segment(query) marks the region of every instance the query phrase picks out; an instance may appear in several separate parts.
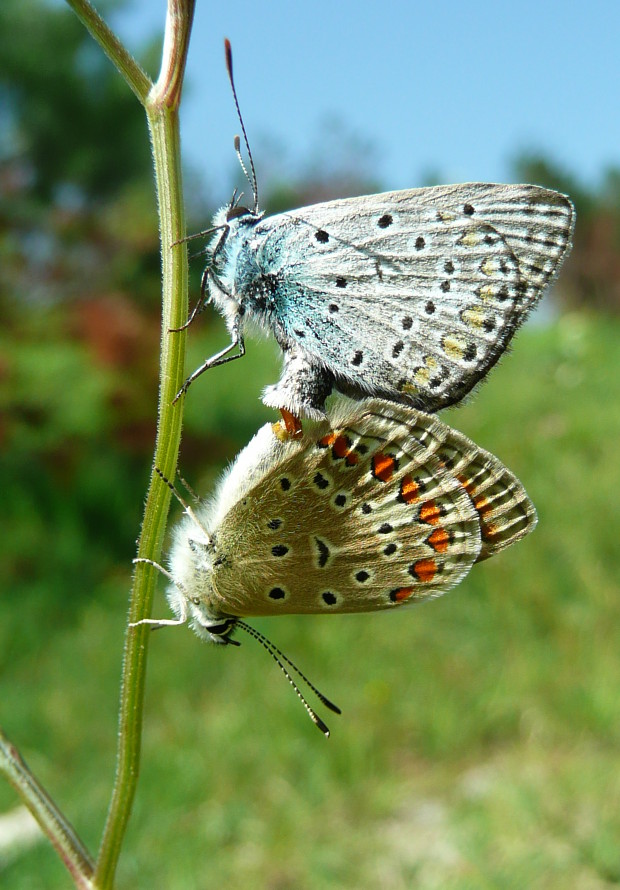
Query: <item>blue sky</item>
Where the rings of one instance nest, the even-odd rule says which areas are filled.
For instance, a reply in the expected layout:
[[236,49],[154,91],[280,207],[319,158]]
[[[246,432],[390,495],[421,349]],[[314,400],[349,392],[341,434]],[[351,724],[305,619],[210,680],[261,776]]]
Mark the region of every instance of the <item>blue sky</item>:
[[[406,188],[422,184],[426,173],[437,170],[445,182],[510,179],[510,161],[520,150],[541,150],[588,184],[597,184],[606,166],[620,165],[620,3],[608,0],[550,2],[527,0],[513,3],[485,0],[463,2],[356,2],[339,0],[299,3],[294,0],[198,2],[188,63],[188,78],[183,107],[183,148],[187,161],[204,175],[215,201],[227,201],[235,163],[231,140],[239,129],[224,67],[223,38],[228,36],[233,46],[237,88],[258,171],[276,168],[283,153],[299,161],[335,148],[332,140],[321,141],[321,123],[335,118],[350,132],[373,145],[372,170],[383,188]],[[113,21],[117,30],[132,49],[164,24],[165,0],[136,0]]]

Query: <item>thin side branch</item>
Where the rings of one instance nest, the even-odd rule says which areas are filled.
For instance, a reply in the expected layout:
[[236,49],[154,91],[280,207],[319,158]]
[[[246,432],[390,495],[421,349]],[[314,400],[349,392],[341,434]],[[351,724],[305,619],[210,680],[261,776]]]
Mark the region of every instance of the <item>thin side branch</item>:
[[151,80],[138,63],[111,30],[88,0],[65,0],[72,9],[121,74],[140,102],[144,105],[148,94],[152,86]]
[[0,770],[17,792],[55,848],[71,875],[76,887],[86,890],[92,890],[93,886],[92,879],[94,865],[90,855],[69,822],[43,788],[34,777],[17,749],[0,728]]

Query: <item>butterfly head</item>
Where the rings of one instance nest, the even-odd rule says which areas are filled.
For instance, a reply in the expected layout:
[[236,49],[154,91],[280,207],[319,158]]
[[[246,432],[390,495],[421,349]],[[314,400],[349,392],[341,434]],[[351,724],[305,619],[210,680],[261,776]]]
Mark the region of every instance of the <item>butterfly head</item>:
[[189,591],[175,582],[170,587],[167,594],[168,600],[172,609],[176,615],[179,624],[188,623],[199,637],[205,641],[217,644],[238,644],[231,639],[231,635],[237,625],[237,619],[229,616],[223,616],[214,611],[204,590],[199,591]]
[[235,221],[242,219],[247,222],[248,221],[256,222],[263,217],[264,213],[259,212],[256,197],[254,203],[254,207],[251,209],[240,203],[244,196],[243,192],[238,192],[235,187],[230,202],[220,211],[221,221],[222,225],[228,224],[229,225]]
[[202,640],[220,645],[237,644],[231,639],[231,635],[237,623],[237,618],[216,615],[204,597],[197,593],[193,595],[175,585],[168,592],[168,599],[171,607],[178,617],[185,616],[185,620]]
[[170,555],[170,575],[171,583],[167,592],[168,601],[179,623],[188,623],[200,638],[219,644],[232,643],[229,637],[235,626],[237,619],[223,614],[218,607],[213,580],[215,568],[221,561],[216,551],[214,540],[197,521],[193,513],[186,516],[177,529],[176,539]]
[[256,219],[256,214],[248,208],[241,206],[235,206],[231,204],[227,210],[226,217],[226,222],[229,223],[234,220],[240,219],[242,217],[249,216]]
[[234,236],[235,232],[239,229],[254,225],[263,218],[264,213],[247,207],[239,203],[242,195],[234,191],[230,201],[216,212],[213,218],[213,230],[225,230],[225,241]]

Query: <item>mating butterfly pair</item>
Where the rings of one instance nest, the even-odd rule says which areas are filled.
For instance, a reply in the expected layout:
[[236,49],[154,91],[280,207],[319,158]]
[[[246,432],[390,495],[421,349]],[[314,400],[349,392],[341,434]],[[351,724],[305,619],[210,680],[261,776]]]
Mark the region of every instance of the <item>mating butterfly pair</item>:
[[[537,514],[521,483],[498,459],[428,413],[459,403],[499,360],[515,332],[557,274],[571,244],[575,212],[567,196],[530,185],[469,184],[409,190],[328,202],[267,218],[259,211],[256,178],[250,153],[253,209],[241,206],[235,198],[215,216],[203,291],[225,317],[232,343],[202,364],[186,381],[177,399],[203,371],[244,355],[244,325],[247,319],[272,332],[284,353],[284,369],[279,383],[265,390],[264,403],[281,410],[289,436],[276,425],[263,427],[235,460],[209,506],[189,507],[176,531],[170,561],[168,598],[177,619],[145,622],[157,625],[189,623],[200,636],[216,643],[233,643],[232,633],[238,626],[257,638],[291,678],[281,661],[291,662],[264,637],[240,620],[241,616],[372,611],[395,608],[440,594],[457,584],[477,561],[490,557],[533,530]],[[333,390],[361,401],[328,411],[324,403]],[[314,722],[327,734],[327,729],[297,690]],[[227,42],[227,62],[234,93],[230,47]],[[301,432],[297,417],[314,421]]]

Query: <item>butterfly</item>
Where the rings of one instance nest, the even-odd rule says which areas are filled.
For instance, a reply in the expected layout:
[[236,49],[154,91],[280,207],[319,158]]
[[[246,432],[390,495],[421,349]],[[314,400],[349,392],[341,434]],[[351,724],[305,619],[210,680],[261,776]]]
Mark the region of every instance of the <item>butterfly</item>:
[[[215,215],[201,291],[224,317],[232,340],[228,346],[204,362],[187,380],[176,398],[205,370],[244,355],[244,328],[248,321],[272,333],[285,354],[280,382],[266,389],[262,401],[295,417],[325,418],[325,400],[333,389],[354,398],[381,397],[432,413],[460,402],[500,359],[514,334],[557,274],[571,246],[575,209],[567,196],[538,186],[473,183],[414,189],[335,200],[267,217],[259,210],[256,174],[243,122],[239,114],[250,161],[253,208],[243,207],[236,196]],[[230,46],[227,42],[227,63],[237,109]],[[237,154],[243,166],[237,137]]]
[[531,532],[536,524],[536,510],[518,479],[494,456],[436,418],[410,408],[378,399],[338,404],[327,421],[305,426],[300,438],[282,437],[277,425],[265,424],[236,458],[209,501],[194,508],[186,504],[185,514],[175,529],[167,570],[157,566],[170,580],[167,596],[176,618],[139,622],[157,625],[188,623],[202,639],[228,645],[237,626],[248,629],[241,617],[298,614],[360,613],[401,608],[439,595],[460,583],[475,563],[491,557]]

